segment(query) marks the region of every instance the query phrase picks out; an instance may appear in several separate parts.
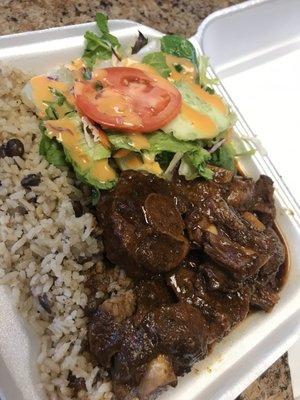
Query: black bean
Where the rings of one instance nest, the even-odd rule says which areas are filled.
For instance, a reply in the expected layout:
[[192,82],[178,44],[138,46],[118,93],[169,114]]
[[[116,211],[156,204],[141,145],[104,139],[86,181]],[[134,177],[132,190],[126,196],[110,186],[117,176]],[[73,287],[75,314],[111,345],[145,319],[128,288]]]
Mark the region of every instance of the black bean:
[[37,202],[37,196],[33,196],[35,197],[32,197],[27,200],[29,203],[36,204]]
[[39,174],[28,174],[21,180],[21,184],[24,188],[28,188],[33,186],[37,186],[40,184],[41,180],[41,175]]
[[0,146],[0,158],[2,158],[6,157],[6,147],[4,144]]
[[25,215],[28,214],[28,210],[23,206],[19,205],[21,206],[17,206],[15,210],[16,212],[17,213],[21,215]]
[[50,301],[49,300],[46,293],[42,294],[44,295],[39,295],[38,298],[40,304],[46,312],[50,314],[52,313]]
[[82,216],[83,214],[83,209],[82,204],[78,201],[74,201],[72,202],[74,213],[75,213],[75,217],[78,218]]
[[78,378],[74,375],[73,375],[71,371],[69,371],[67,379],[68,379],[68,385],[75,393],[76,395],[79,391],[84,390],[86,390],[86,386],[84,378],[80,377],[81,378]]
[[21,157],[24,153],[24,146],[22,142],[18,139],[11,139],[6,143],[5,152],[7,157],[19,156]]

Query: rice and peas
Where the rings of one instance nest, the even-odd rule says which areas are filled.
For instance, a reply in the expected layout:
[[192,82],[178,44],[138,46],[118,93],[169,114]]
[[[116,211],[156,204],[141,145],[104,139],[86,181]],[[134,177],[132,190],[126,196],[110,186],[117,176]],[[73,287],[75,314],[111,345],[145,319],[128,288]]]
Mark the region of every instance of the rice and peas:
[[[37,364],[42,385],[48,398],[52,400],[86,399],[93,400],[103,399],[108,400],[113,398],[108,373],[94,365],[89,353],[85,351],[87,324],[84,310],[87,304],[88,294],[85,283],[91,273],[96,274],[99,280],[104,282],[96,293],[96,297],[105,299],[103,307],[112,313],[117,320],[121,321],[131,314],[134,307],[134,298],[131,288],[131,283],[122,270],[115,268],[105,268],[101,258],[102,246],[95,218],[88,210],[85,197],[68,171],[59,169],[47,162],[38,152],[40,134],[37,118],[21,100],[21,91],[28,78],[22,73],[0,65],[0,139],[2,144],[15,137],[24,144],[24,152],[23,156],[0,157],[0,284],[8,285],[11,289],[12,297],[18,310],[40,337],[41,346]],[[81,201],[84,214],[75,216],[74,203]],[[23,184],[31,173],[37,178],[36,186]]]

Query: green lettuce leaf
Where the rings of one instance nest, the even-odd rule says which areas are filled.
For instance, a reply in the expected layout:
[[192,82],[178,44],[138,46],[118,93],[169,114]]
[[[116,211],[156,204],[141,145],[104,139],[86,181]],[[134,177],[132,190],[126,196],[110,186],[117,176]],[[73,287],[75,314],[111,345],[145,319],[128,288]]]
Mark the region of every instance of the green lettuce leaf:
[[200,176],[206,179],[212,179],[213,175],[212,171],[206,166],[211,157],[210,153],[202,147],[202,141],[181,141],[172,136],[159,131],[153,134],[148,135],[150,146],[149,152],[156,154],[155,160],[159,162],[163,169],[166,169],[170,163],[175,153],[184,153],[181,161],[182,167],[186,171],[182,174],[185,175],[187,179],[193,179]]
[[156,154],[162,151],[166,151],[174,153],[180,152],[183,153],[197,149],[201,146],[201,141],[183,141],[176,139],[173,135],[165,133],[161,131],[156,132],[148,135],[147,138],[150,144],[150,148],[149,151]]
[[213,178],[213,173],[208,167],[204,167],[199,170],[192,164],[188,157],[184,156],[181,160],[178,172],[180,176],[181,175],[184,176],[186,180],[193,180],[199,177],[201,177],[209,180]]
[[125,135],[111,132],[113,133],[106,132],[107,136],[115,151],[121,149],[125,149],[135,151],[140,151],[136,149],[131,145],[130,136]]
[[108,24],[107,22],[108,20],[107,16],[101,13],[96,13],[96,19],[97,27],[99,28],[100,34],[98,35],[91,31],[87,31],[84,36],[86,40],[86,43],[83,55],[83,59],[88,68],[92,69],[97,59],[105,60],[110,59],[113,53],[114,49],[120,47],[120,44],[117,38],[109,33]]
[[191,61],[195,65],[198,71],[198,60],[196,51],[194,47],[190,41],[181,36],[177,35],[166,35],[161,38],[161,51],[175,56],[185,58]]
[[215,151],[215,152],[211,154],[211,164],[221,167],[225,169],[234,171],[235,169],[235,157],[236,153],[232,144],[230,143],[225,143],[220,147]]
[[171,71],[166,62],[166,59],[165,55],[161,52],[153,52],[155,53],[150,53],[145,56],[142,61],[144,63],[150,66],[156,70],[162,77],[166,78],[170,75]]
[[213,174],[212,170],[208,167],[207,168],[207,163],[210,159],[211,157],[210,153],[206,150],[202,148],[198,148],[197,150],[191,151],[185,154],[183,159],[188,163],[192,165],[195,168],[197,175],[209,180],[213,178]]
[[54,165],[57,167],[61,167],[69,165],[67,163],[65,154],[62,145],[55,140],[48,137],[45,132],[45,127],[41,124],[40,123],[41,137],[41,138],[39,146],[39,154],[45,157],[45,158],[49,163]]
[[219,79],[217,78],[210,78],[207,74],[207,70],[209,66],[209,58],[206,56],[204,56],[203,55],[199,57],[199,83],[208,93],[213,94],[214,94],[215,90],[214,91],[213,85],[218,85],[219,83]]
[[118,39],[114,36],[109,33],[108,22],[108,16],[102,13],[96,13],[96,23],[99,29],[102,34],[101,38],[104,40],[108,41],[113,47],[120,47],[120,44]]
[[[159,131],[146,135],[150,146],[147,149],[150,153],[157,154],[164,151],[173,153],[182,152],[184,153],[190,151],[197,149],[202,146],[202,142],[200,140],[194,141],[183,141],[176,139],[173,135],[165,133],[161,131]],[[131,150],[132,151],[141,152],[141,150],[134,147],[131,143],[130,135],[119,134],[115,133],[110,133],[106,132],[110,142],[113,146],[114,150],[123,149]]]

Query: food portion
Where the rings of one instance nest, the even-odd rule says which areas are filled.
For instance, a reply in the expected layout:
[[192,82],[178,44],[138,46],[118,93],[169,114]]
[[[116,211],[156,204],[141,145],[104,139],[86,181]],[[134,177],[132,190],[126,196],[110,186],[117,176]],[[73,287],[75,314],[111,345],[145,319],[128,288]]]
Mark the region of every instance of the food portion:
[[122,171],[131,169],[144,171],[170,179],[176,165],[180,165],[179,174],[190,180],[200,176],[212,180],[212,165],[234,168],[233,160],[235,153],[232,142],[232,128],[235,118],[228,105],[215,91],[216,80],[207,77],[207,58],[198,56],[190,41],[178,36],[168,35],[150,41],[140,36],[132,47],[121,46],[117,38],[109,33],[106,16],[97,15],[98,36],[92,32],[86,32],[86,45],[83,56],[44,75],[33,77],[24,88],[23,94],[24,100],[40,118],[42,136],[40,152],[51,163],[57,166],[68,164],[80,179],[91,186],[96,193],[99,189],[110,189],[115,186]]
[[[253,307],[269,312],[278,300],[281,269],[286,257],[285,249],[274,228],[274,206],[272,180],[262,175],[257,182],[234,174],[230,171],[215,167],[213,179],[209,181],[202,179],[187,181],[178,175],[170,182],[149,174],[133,171],[123,172],[116,188],[102,198],[97,207],[97,217],[103,232],[103,240],[106,257],[113,263],[119,265],[134,281],[136,307],[131,316],[119,323],[115,322],[98,301],[89,311],[89,347],[101,366],[110,368],[117,399],[123,400],[137,397],[141,399],[153,398],[166,385],[176,385],[177,377],[189,371],[195,362],[204,358],[215,343],[223,338],[235,326],[246,317]],[[166,375],[161,375],[161,370],[167,371]]]
[[[104,233],[104,246],[109,259],[117,265],[121,263],[127,274],[133,277],[143,278],[148,275],[157,274],[171,270],[178,266],[186,256],[189,248],[188,241],[184,236],[184,222],[176,206],[175,199],[169,191],[170,184],[164,180],[159,180],[153,175],[148,176],[141,173],[133,175],[129,172],[122,176],[113,193],[101,198],[97,206],[99,219],[103,221]],[[128,179],[123,178],[128,175]]]
[[270,312],[278,300],[286,265],[286,250],[276,227],[272,179],[262,175],[255,181],[238,173],[236,158],[250,152],[238,152],[233,128],[235,117],[229,106],[216,92],[217,79],[209,77],[206,57],[199,57],[189,41],[175,34],[149,40],[139,31],[136,40],[124,47],[109,31],[106,15],[96,14],[97,33],[87,31],[83,56],[44,75],[27,78],[20,72],[0,70],[4,77],[0,82],[0,125],[1,131],[0,162],[0,218],[3,228],[0,232],[0,282],[11,287],[18,309],[41,337],[41,351],[37,362],[43,387],[50,400],[153,400],[169,386],[176,386],[179,377],[189,372],[195,363],[207,356],[214,346],[253,310]]

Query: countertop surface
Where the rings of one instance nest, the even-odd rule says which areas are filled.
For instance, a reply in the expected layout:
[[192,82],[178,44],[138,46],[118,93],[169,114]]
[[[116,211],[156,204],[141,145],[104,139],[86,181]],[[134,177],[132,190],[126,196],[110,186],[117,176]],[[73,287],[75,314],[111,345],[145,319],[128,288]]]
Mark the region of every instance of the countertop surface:
[[[200,22],[212,12],[218,9],[239,3],[238,0],[149,0],[101,0],[84,0],[80,1],[68,0],[37,0],[33,1],[25,0],[0,0],[0,35],[22,32],[26,31],[86,22],[92,21],[97,11],[105,12],[111,18],[131,19],[140,22],[167,33],[179,33],[188,37],[194,34]],[[284,355],[247,389],[236,400],[292,400],[293,396],[287,355]]]

